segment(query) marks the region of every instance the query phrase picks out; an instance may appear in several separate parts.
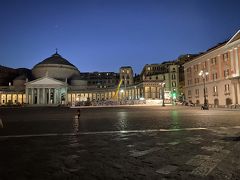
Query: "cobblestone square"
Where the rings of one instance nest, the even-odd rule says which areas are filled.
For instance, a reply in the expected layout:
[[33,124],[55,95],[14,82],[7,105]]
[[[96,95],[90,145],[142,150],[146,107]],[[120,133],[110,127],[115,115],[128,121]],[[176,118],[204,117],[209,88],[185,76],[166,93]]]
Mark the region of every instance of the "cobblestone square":
[[3,126],[0,130],[0,152],[1,156],[0,167],[0,180],[25,179],[128,179],[240,179],[240,173],[240,144],[239,140],[240,132],[240,123],[239,119],[240,111],[219,109],[213,109],[206,111],[195,108],[188,108],[180,106],[166,107],[149,106],[137,107],[127,107],[89,108],[82,108],[80,120],[75,118],[77,109],[63,108],[0,108]]

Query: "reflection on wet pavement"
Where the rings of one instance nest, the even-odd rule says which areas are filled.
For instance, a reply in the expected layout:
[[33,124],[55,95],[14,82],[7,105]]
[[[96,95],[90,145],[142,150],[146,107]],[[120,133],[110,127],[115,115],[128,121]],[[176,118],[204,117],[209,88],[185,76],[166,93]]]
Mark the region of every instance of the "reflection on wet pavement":
[[79,132],[79,121],[78,116],[74,116],[73,121],[73,132],[75,133]]

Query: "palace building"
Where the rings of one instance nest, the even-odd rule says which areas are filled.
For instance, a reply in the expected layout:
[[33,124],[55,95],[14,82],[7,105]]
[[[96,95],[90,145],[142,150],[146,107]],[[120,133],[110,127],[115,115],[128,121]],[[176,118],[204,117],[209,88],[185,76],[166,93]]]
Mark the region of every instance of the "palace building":
[[[56,53],[35,65],[31,70],[25,69],[17,69],[17,70],[0,66],[0,74],[3,78],[0,78],[0,105],[20,104],[44,106],[49,105],[53,106],[58,105],[76,105],[82,102],[104,101],[109,100],[115,101],[130,100],[137,100],[141,99],[150,100],[158,100],[164,98],[160,93],[171,91],[173,86],[177,91],[178,81],[178,68],[174,66],[170,65],[165,68],[169,69],[162,72],[158,71],[153,77],[148,76],[144,71],[140,78],[136,75],[134,76],[132,68],[129,66],[124,66],[120,68],[119,73],[111,72],[80,72],[78,68],[71,63],[56,52]],[[173,81],[168,79],[173,78]],[[166,93],[166,100],[168,97]]]
[[185,84],[185,92],[186,100],[193,103],[198,104],[204,104],[204,98],[207,103],[215,107],[222,106],[227,107],[235,105],[235,107],[239,104],[240,100],[240,31],[238,31],[231,39],[212,48],[208,50],[204,53],[195,58],[191,61],[184,64]]

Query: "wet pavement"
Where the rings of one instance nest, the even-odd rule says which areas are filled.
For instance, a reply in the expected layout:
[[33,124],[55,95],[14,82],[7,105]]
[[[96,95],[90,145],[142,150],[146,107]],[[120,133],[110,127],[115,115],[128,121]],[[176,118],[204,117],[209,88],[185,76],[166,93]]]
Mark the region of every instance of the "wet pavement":
[[205,111],[197,108],[177,107],[153,107],[92,108],[82,109],[79,121],[76,117],[77,109],[61,108],[0,108],[0,116],[3,126],[0,130],[0,180],[25,179],[120,179],[240,179],[240,111],[213,110]]

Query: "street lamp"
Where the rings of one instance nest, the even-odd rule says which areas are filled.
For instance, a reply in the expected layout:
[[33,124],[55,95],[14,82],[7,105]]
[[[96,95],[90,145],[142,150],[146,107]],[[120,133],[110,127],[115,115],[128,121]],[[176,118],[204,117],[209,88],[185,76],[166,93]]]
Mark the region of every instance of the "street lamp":
[[203,80],[204,89],[203,93],[204,91],[204,105],[202,107],[203,110],[208,110],[208,105],[206,97],[205,83],[206,77],[209,73],[205,71],[201,70],[199,74],[199,76],[201,76]]
[[164,89],[165,83],[163,82],[158,84],[161,86],[162,94],[162,105],[164,108],[165,105],[165,101],[164,103],[165,98],[164,93]]

